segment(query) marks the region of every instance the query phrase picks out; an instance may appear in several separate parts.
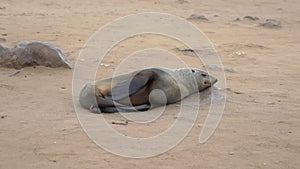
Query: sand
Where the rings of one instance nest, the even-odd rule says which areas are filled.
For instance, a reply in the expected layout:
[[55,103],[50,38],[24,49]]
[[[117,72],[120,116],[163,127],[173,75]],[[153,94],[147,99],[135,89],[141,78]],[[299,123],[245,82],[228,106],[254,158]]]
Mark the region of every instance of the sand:
[[[227,87],[231,89],[227,93],[228,101],[220,124],[213,136],[204,144],[198,144],[198,137],[207,113],[203,112],[199,115],[194,126],[185,139],[169,151],[154,157],[142,159],[125,158],[110,153],[98,147],[84,132],[77,119],[72,100],[72,78],[73,70],[61,68],[52,69],[43,67],[25,68],[19,73],[9,78],[16,69],[0,68],[0,89],[1,93],[0,104],[0,168],[138,168],[247,168],[299,168],[300,148],[300,92],[298,88],[300,79],[299,55],[300,51],[300,1],[295,0],[285,1],[264,0],[260,1],[219,0],[205,1],[180,0],[154,1],[130,1],[114,0],[110,1],[48,0],[41,1],[35,0],[1,0],[0,5],[0,33],[1,43],[11,47],[21,40],[36,40],[50,42],[57,45],[67,54],[71,61],[75,63],[81,49],[91,35],[102,26],[113,20],[126,15],[141,12],[164,12],[186,18],[195,13],[205,15],[208,20],[192,20],[191,22],[204,32],[214,45],[219,54],[224,66],[236,70],[226,73]],[[142,35],[127,40],[114,47],[104,62],[110,66],[102,66],[97,77],[108,77],[122,59],[133,52],[148,47],[156,47],[171,51],[176,47],[183,47],[175,40],[153,35]],[[119,132],[135,136],[150,136],[162,132],[174,119],[177,105],[170,105],[170,113],[164,113],[159,120],[148,125],[142,125],[131,123],[127,125],[113,125]],[[262,27],[258,24],[268,18],[280,20],[282,26],[278,28]],[[179,54],[189,66],[201,68],[195,57]],[[116,114],[105,115],[108,121],[123,119]],[[261,19],[254,21],[243,19],[247,15],[256,16]]]

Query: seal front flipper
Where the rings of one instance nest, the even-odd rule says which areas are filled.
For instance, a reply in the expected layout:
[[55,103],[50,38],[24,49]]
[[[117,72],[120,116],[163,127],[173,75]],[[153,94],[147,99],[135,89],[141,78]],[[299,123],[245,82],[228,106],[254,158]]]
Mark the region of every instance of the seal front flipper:
[[101,108],[101,112],[106,113],[111,113],[118,112],[127,113],[143,111],[149,110],[151,107],[151,105],[150,104],[146,104],[135,106],[129,106],[123,105],[119,104],[121,105],[117,105],[114,107],[105,107]]
[[105,97],[105,99],[110,99],[116,101],[124,99],[129,97],[133,95],[138,92],[150,83],[152,78],[153,72],[151,71],[144,71],[137,74],[133,77],[127,80],[123,81],[119,83],[115,86],[112,89]]

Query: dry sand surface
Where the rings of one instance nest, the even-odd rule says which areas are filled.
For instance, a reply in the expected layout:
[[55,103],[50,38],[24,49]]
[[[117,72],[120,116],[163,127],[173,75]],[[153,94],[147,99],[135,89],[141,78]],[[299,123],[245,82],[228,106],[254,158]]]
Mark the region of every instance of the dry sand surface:
[[[225,67],[232,68],[236,72],[225,72],[229,89],[227,93],[228,100],[222,120],[213,136],[204,144],[198,144],[198,138],[207,112],[200,112],[195,125],[185,139],[169,151],[158,156],[142,159],[131,159],[118,156],[102,150],[88,138],[77,120],[72,101],[72,78],[73,70],[61,68],[54,69],[42,67],[25,68],[17,75],[9,77],[16,69],[0,68],[0,116],[0,168],[113,168],[212,168],[266,168],[295,169],[300,167],[300,92],[299,88],[300,74],[300,1],[296,0],[220,0],[202,1],[198,0],[134,1],[113,0],[109,1],[91,0],[86,1],[74,0],[0,0],[0,33],[1,43],[7,46],[12,46],[21,40],[36,40],[50,42],[60,47],[74,64],[82,47],[93,33],[108,22],[123,16],[140,12],[164,12],[187,18],[194,13],[204,14],[209,20],[190,20],[194,24],[204,32],[215,46]],[[172,52],[174,48],[183,46],[178,41],[155,35],[140,35],[124,41],[117,45],[104,60],[108,67],[102,66],[98,77],[108,77],[121,61],[133,52],[148,47],[161,48]],[[176,117],[177,105],[170,105],[170,110],[162,115],[159,120],[148,125],[142,125],[131,123],[125,126],[113,125],[116,129],[125,134],[136,136],[152,136],[166,129]],[[282,26],[278,28],[261,27],[257,24],[269,18],[280,20]],[[189,66],[202,68],[195,57],[178,53]],[[108,121],[123,119],[116,114],[106,114]],[[261,19],[253,21],[242,18],[247,15],[256,16]]]

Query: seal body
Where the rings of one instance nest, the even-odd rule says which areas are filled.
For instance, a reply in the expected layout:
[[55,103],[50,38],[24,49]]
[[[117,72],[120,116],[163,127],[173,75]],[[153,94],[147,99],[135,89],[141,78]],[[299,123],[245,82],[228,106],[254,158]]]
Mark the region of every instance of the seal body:
[[116,112],[120,111],[124,112],[141,111],[147,110],[151,108],[168,104],[175,103],[188,96],[194,93],[202,91],[208,88],[218,81],[217,79],[209,75],[205,72],[197,69],[187,68],[176,69],[158,68],[147,68],[141,70],[126,74],[119,75],[114,77],[98,80],[92,83],[89,83],[84,86],[80,94],[79,101],[82,107],[89,109],[93,112],[97,113],[104,112]]

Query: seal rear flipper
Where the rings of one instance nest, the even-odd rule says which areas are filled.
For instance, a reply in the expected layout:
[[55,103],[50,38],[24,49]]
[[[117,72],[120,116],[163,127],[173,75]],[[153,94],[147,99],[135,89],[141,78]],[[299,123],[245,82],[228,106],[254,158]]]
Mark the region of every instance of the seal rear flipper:
[[123,81],[119,83],[115,86],[112,89],[105,97],[105,99],[109,99],[117,101],[128,97],[138,92],[150,83],[151,83],[151,80],[153,73],[152,71],[144,71],[137,74],[133,77],[127,80]]

